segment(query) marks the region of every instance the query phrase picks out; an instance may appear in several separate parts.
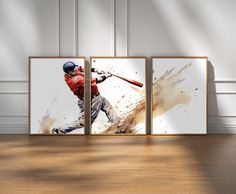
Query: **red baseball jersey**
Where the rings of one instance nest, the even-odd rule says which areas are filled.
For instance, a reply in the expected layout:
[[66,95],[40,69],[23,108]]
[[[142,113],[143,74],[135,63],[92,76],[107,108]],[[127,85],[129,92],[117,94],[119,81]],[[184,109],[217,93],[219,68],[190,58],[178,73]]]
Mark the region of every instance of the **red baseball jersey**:
[[[71,90],[74,94],[74,95],[78,96],[79,99],[84,98],[84,84],[85,80],[84,78],[84,74],[82,73],[80,68],[78,68],[77,71],[77,75],[73,76],[65,74],[64,77],[67,84]],[[92,96],[98,93],[98,88],[96,82],[96,78],[92,78],[91,85],[91,94]]]

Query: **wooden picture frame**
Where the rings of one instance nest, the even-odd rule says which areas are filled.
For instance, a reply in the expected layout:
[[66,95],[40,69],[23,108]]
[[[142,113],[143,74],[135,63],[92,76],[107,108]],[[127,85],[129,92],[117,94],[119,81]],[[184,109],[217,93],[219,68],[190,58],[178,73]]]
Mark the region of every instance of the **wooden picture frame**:
[[[146,96],[146,72],[147,58],[145,57],[140,56],[138,57],[125,57],[121,56],[115,57],[110,57],[104,56],[106,57],[100,56],[93,56],[91,57],[90,58],[90,84],[91,84],[91,74],[92,76],[91,69],[91,68],[95,67],[93,65],[93,60],[106,60],[110,61],[119,59],[123,60],[127,60],[131,59],[134,60],[138,59],[138,60],[142,59],[143,61],[143,67],[144,65],[143,73],[144,79],[143,77],[144,91],[145,110],[144,117],[144,133],[123,133],[116,133],[112,132],[104,133],[93,133],[92,128],[92,119],[90,119],[90,134],[93,135],[124,135],[122,136],[131,135],[145,135],[147,134],[147,130],[146,125],[147,124],[146,115],[147,101]],[[90,106],[91,104],[90,112],[92,108],[92,97],[90,97]],[[126,74],[122,75],[119,76],[129,76]],[[129,83],[124,81],[122,81],[127,84]],[[90,89],[91,89],[91,85],[90,85]],[[106,68],[104,67],[103,67],[101,68]],[[91,111],[90,114],[91,116]],[[108,67],[107,65],[106,67]],[[97,68],[96,66],[95,68]],[[110,92],[112,92],[111,90]],[[114,78],[114,75],[113,76]]]
[[[208,57],[204,56],[159,56],[157,57],[151,57],[152,63],[152,67],[153,71],[152,76],[152,89],[151,102],[151,127],[151,134],[154,135],[206,135],[207,133],[207,100],[208,94],[207,90],[208,70]],[[202,92],[204,92],[204,99],[203,103],[206,104],[201,108],[205,110],[205,112],[201,114],[203,114],[202,119],[206,121],[202,124],[202,129],[198,131],[196,130],[189,132],[185,131],[184,126],[180,131],[182,132],[178,132],[178,131],[181,127],[174,129],[169,130],[170,132],[166,131],[171,128],[169,124],[165,125],[167,130],[163,133],[164,127],[165,129],[164,124],[166,124],[167,119],[163,119],[163,123],[159,122],[159,124],[160,128],[156,129],[154,122],[154,116],[153,112],[156,111],[155,114],[159,114],[162,112],[160,111],[154,110],[157,104],[158,104],[156,99],[154,104],[154,94],[155,92],[153,88],[155,87],[154,85],[154,81],[157,77],[157,82],[160,77],[164,78],[163,74],[161,74],[165,72],[168,78],[170,79],[171,74],[174,75],[173,72],[177,69],[173,66],[168,61],[160,65],[159,64],[160,74],[160,75],[155,78],[155,70],[157,71],[158,71],[158,67],[155,68],[154,60],[158,61],[165,60],[173,61],[174,60],[181,60],[179,59],[187,60],[185,61],[192,60],[202,60],[202,62],[205,66],[206,67],[202,67],[203,73],[201,76],[204,77],[204,84],[199,84],[203,87],[201,88]],[[181,82],[182,80],[184,83],[183,77],[182,79],[176,80],[175,81],[177,82],[172,84],[178,84],[177,81]],[[196,93],[196,92],[200,92],[196,86],[193,91]],[[191,82],[192,88],[195,82],[196,84],[196,80],[192,80],[193,84]],[[173,122],[174,124],[178,122],[174,121],[169,121],[169,123]],[[163,132],[154,132],[154,130],[158,130]],[[203,99],[202,94],[200,94],[201,98],[202,99]],[[199,116],[198,118],[199,122],[201,120]],[[196,96],[193,96],[197,98],[197,94],[194,94]],[[186,122],[189,118],[185,118]],[[180,91],[184,94],[185,91]],[[172,131],[176,130],[177,132],[172,133],[174,132]],[[159,129],[162,127],[163,127],[163,129]],[[178,62],[179,64],[180,66],[180,62]],[[158,106],[161,107],[161,105]],[[187,91],[190,92],[192,91]],[[191,96],[192,98],[192,93]]]
[[[36,60],[36,59],[40,60],[45,59],[52,60],[57,59],[66,61],[70,60],[75,62],[76,59],[82,60],[83,61],[84,69],[85,70],[84,75],[86,72],[86,64],[85,57],[79,57],[81,56],[76,57],[74,56],[62,56],[64,57],[56,56],[30,56],[29,59],[29,78],[28,76],[29,81],[29,85],[28,90],[29,94],[28,99],[29,102],[28,107],[28,114],[29,112],[28,121],[28,135],[66,135],[64,134],[57,134],[45,133],[47,134],[41,133],[32,133],[32,121],[31,123],[32,115],[32,103],[31,105],[32,99],[32,60]],[[71,94],[71,98],[73,98],[73,94],[71,92],[68,86],[64,83],[66,88],[66,92]],[[85,124],[84,126],[84,130],[83,134],[79,133],[80,134],[65,134],[68,135],[85,135],[86,131],[85,128]],[[83,98],[84,106],[84,110],[86,110],[85,103],[86,105],[85,98],[85,91],[84,93],[84,100]],[[84,114],[84,124],[86,123],[85,118],[86,118]],[[63,72],[62,66],[61,65],[60,70]],[[52,79],[53,77],[53,72],[48,72],[52,74]],[[45,76],[45,72],[44,74],[41,76]],[[62,76],[62,80],[64,81],[64,79]],[[47,72],[47,70],[44,71]],[[74,105],[77,106],[77,105],[78,104]],[[84,86],[85,88],[85,83]],[[41,117],[40,119],[42,119]]]

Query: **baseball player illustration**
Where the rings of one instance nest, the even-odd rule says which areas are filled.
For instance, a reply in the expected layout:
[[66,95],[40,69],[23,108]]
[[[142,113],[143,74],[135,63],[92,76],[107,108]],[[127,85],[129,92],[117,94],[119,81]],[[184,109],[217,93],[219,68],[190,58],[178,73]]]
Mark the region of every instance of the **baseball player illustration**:
[[91,66],[96,69],[101,69],[105,72],[110,72],[108,73],[113,75],[103,83],[99,85],[99,90],[102,95],[105,96],[116,112],[116,116],[119,118],[117,122],[112,123],[108,122],[107,116],[104,114],[99,114],[97,118],[93,123],[91,127],[91,134],[134,134],[138,133],[140,134],[145,133],[145,108],[146,110],[145,101],[145,58],[141,58],[103,57],[91,57]]
[[[79,115],[80,115],[78,119],[70,123],[63,127],[53,128],[52,131],[53,134],[66,134],[71,132],[77,129],[85,127],[84,126],[84,94],[85,90],[84,86],[85,80],[84,72],[84,68],[81,66],[76,65],[73,61],[69,61],[65,63],[64,63],[63,67],[64,75],[64,79],[66,83],[69,87],[73,94],[77,96],[78,98],[78,105],[80,110]],[[97,117],[100,111],[103,111],[106,115],[107,119],[108,117],[109,122],[114,123],[117,119],[116,113],[114,109],[107,99],[100,94],[97,84],[99,84],[103,82],[108,78],[112,76],[112,74],[103,72],[103,71],[92,67],[91,71],[98,74],[99,76],[95,78],[92,78],[91,83],[91,100],[92,98],[91,107],[91,122],[93,123],[94,121]]]

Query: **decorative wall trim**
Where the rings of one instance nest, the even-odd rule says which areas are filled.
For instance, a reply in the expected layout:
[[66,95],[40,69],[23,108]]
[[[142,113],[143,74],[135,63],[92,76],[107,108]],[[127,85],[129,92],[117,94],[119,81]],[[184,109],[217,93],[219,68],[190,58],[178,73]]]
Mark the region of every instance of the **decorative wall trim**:
[[9,94],[28,94],[28,91],[0,91],[0,95]]
[[212,117],[216,117],[217,119],[217,117],[228,118],[236,118],[236,115],[227,115],[229,116],[225,115],[208,115],[208,118]]
[[3,134],[27,134],[28,128],[28,115],[0,115],[0,133]]
[[114,54],[112,55],[117,56],[117,30],[116,32],[117,28],[117,2],[119,1],[115,0],[114,0],[114,3],[113,8],[114,6],[113,13],[113,24],[114,22],[113,31],[113,43],[114,41],[113,46]]
[[223,91],[209,92],[208,90],[208,94],[212,94],[221,95],[235,95],[236,94],[236,90],[235,92],[229,91]]
[[28,82],[28,80],[0,80],[0,82]]
[[111,0],[111,5],[110,9],[111,9],[112,20],[110,28],[111,28],[111,56],[115,56],[116,52],[116,0]]
[[[80,52],[81,48],[79,48],[79,16],[78,12],[79,8],[79,0],[59,0],[54,6],[58,6],[58,18],[57,23],[59,20],[58,31],[59,37],[58,50],[58,54],[61,56],[65,55],[78,56]],[[110,25],[111,31],[111,49],[110,54],[116,56],[128,56],[129,54],[129,19],[129,13],[130,0],[111,0],[111,4],[110,8],[112,11],[112,21]],[[0,117],[4,123],[0,122],[0,134],[28,134],[28,126],[27,121],[28,115],[0,115]],[[236,115],[208,115],[208,132],[211,133],[227,133],[225,134],[236,133]],[[229,90],[227,87],[224,91],[224,86],[231,86],[230,84],[236,84],[236,80],[208,80],[209,87],[208,94],[213,95],[236,95],[236,86],[232,85],[232,90]],[[28,91],[25,90],[29,81],[25,79],[9,79],[7,80],[0,80],[0,84],[4,85],[12,84],[15,86],[14,83],[21,83],[19,89],[15,87],[7,87],[7,92],[4,87],[0,88],[0,95],[24,95],[28,95]],[[66,33],[67,28],[66,23],[74,33]],[[72,14],[68,17],[67,10],[71,11]],[[70,20],[71,22],[67,24],[66,20]],[[211,100],[211,95],[207,97]],[[62,23],[63,18],[64,22]],[[24,98],[28,98],[27,96]]]
[[17,81],[13,80],[9,81],[1,80],[0,85],[0,95],[13,94],[28,94],[28,81]]
[[60,15],[61,17],[60,13],[60,9],[61,3],[60,5],[60,0],[57,0],[57,23],[58,27],[57,25],[58,35],[57,39],[58,41],[58,45],[57,43],[58,46],[57,51],[57,55],[60,56],[61,50],[60,33],[61,35],[60,26]]
[[12,118],[17,117],[28,117],[28,115],[0,115],[1,118],[6,117],[11,117],[9,118],[14,117]]
[[0,128],[1,134],[28,134],[28,125],[26,124],[22,125],[18,124],[16,125],[12,125],[8,124],[10,125],[0,125]]
[[28,125],[26,124],[0,124],[0,128],[11,128],[12,127],[17,128],[21,128],[26,127],[27,129]]
[[78,11],[79,7],[78,7],[79,5],[78,0],[74,0],[74,18],[75,34],[74,39],[75,39],[74,54],[75,56],[79,56],[79,29],[78,31],[79,25],[79,21],[78,17],[79,17]]
[[77,21],[76,12],[77,14],[77,4],[78,0],[58,0],[60,1],[59,14],[60,18],[59,23],[59,32],[60,36],[59,38],[60,52],[59,56],[76,56],[77,54],[77,42],[76,38],[77,34],[77,29],[78,29],[76,21]]
[[128,19],[127,18],[128,14],[127,13],[128,9],[127,8],[128,0],[116,0],[115,5],[115,56],[127,56],[127,34],[128,27],[127,26]]
[[208,82],[221,83],[236,83],[236,80],[216,80],[212,81],[208,80]]
[[224,125],[222,126],[208,126],[208,134],[235,134],[236,132],[236,125],[232,126]]

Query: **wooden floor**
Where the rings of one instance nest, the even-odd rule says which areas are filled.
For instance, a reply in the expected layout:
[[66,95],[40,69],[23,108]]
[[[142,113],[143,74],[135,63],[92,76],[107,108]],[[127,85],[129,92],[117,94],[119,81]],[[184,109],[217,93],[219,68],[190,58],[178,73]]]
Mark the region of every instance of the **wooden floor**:
[[101,136],[48,136],[0,135],[0,193],[3,194],[40,194],[67,194],[71,193],[102,194],[199,194],[236,194],[236,135],[194,136],[129,136],[121,137],[111,136],[107,137]]

